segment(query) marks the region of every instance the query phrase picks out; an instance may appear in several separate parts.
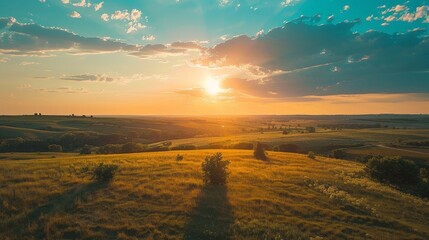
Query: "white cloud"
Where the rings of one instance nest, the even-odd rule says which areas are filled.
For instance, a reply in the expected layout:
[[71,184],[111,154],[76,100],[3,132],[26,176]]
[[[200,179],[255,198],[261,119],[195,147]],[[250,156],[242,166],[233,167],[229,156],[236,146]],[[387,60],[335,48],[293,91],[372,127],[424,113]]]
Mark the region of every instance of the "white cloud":
[[95,12],[96,11],[97,11],[101,9],[103,7],[104,1],[103,1],[99,3],[94,5]]
[[81,17],[80,13],[79,13],[75,11],[73,11],[69,16],[72,18],[81,18]]
[[348,11],[350,8],[350,6],[349,5],[345,5],[343,8],[344,11]]
[[142,14],[142,12],[140,10],[134,9],[131,12],[130,19],[133,21],[137,21],[141,18]]
[[156,39],[155,36],[151,35],[145,35],[147,36],[143,36],[142,39],[144,41],[152,41]]
[[137,30],[146,28],[146,25],[144,25],[140,23],[133,22],[129,22],[128,25],[127,33],[132,33],[137,31]]
[[104,21],[109,21],[109,15],[105,13],[101,15],[101,19]]
[[73,6],[80,7],[90,7],[91,5],[92,4],[88,2],[87,4],[86,0],[80,0],[82,1],[78,3],[74,3]]
[[395,16],[391,15],[392,16],[387,17],[384,19],[386,22],[390,22],[395,20],[397,18]]
[[40,63],[34,62],[27,62],[25,61],[18,64],[21,66],[36,65]]
[[231,2],[228,0],[219,0],[219,6],[223,7],[229,4]]
[[367,21],[371,21],[374,17],[374,15],[371,15],[367,17],[366,20]]
[[60,1],[64,4],[69,4],[70,2],[70,0],[62,0]]
[[256,33],[256,37],[258,37],[264,34],[264,30],[262,29]]
[[0,58],[0,63],[5,63],[9,61],[9,59],[7,58]]
[[127,10],[123,10],[123,11],[118,10],[116,11],[111,15],[111,19],[114,20],[130,20],[130,16]]

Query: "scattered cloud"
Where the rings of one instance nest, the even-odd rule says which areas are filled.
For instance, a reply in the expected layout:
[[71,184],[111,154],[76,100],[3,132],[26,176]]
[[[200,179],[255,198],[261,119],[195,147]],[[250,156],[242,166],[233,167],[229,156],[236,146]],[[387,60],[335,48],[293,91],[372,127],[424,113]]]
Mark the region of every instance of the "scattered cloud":
[[91,3],[87,2],[85,1],[87,0],[81,0],[80,2],[72,4],[74,5],[72,6],[81,7],[91,7],[92,5]]
[[84,74],[80,75],[64,76],[59,79],[64,80],[79,81],[83,81],[102,82],[112,82],[116,80],[112,77],[109,77],[105,75],[99,74],[95,75],[89,74]]
[[73,11],[69,16],[72,18],[81,18],[80,12],[79,14],[77,11]]
[[350,9],[350,5],[345,5],[343,8],[344,11],[348,11]]
[[6,58],[1,57],[0,59],[0,63],[6,63],[10,60],[7,58]]
[[142,37],[142,40],[145,41],[154,41],[156,39],[155,36],[151,35],[146,35]]
[[40,64],[36,62],[29,62],[25,61],[18,64],[21,66],[36,65]]
[[94,5],[95,12],[96,11],[98,11],[103,7],[104,1],[103,1],[99,3]]
[[104,21],[109,21],[110,19],[109,15],[105,13],[101,15],[101,19]]

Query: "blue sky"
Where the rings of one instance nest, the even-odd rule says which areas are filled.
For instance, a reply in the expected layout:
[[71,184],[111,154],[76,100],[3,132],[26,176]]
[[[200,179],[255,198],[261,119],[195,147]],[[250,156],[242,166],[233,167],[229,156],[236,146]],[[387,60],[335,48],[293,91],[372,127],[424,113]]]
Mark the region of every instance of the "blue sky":
[[[167,109],[171,102],[185,101],[190,107],[183,110],[183,114],[206,113],[226,114],[245,113],[302,113],[317,106],[334,102],[339,103],[336,113],[350,113],[350,104],[360,104],[357,112],[379,112],[382,107],[390,106],[384,111],[407,112],[425,112],[429,90],[428,76],[429,66],[427,28],[429,24],[429,6],[426,0],[407,1],[377,0],[277,0],[266,1],[248,0],[145,0],[1,0],[0,6],[0,83],[4,113],[21,113],[30,110],[35,101],[47,112],[61,113],[46,102],[57,99],[73,111],[86,102],[94,103],[85,111],[91,112],[129,114],[180,114],[177,108]],[[112,101],[115,106],[123,106],[132,102],[134,107],[121,111],[99,110],[104,101]],[[298,103],[307,106],[300,110],[283,111],[283,106]],[[216,94],[207,94],[207,81],[218,83]],[[145,106],[146,102],[159,101],[161,107]],[[252,102],[258,102],[260,109],[249,110]],[[270,111],[263,109],[271,103]],[[422,107],[407,108],[411,104]]]

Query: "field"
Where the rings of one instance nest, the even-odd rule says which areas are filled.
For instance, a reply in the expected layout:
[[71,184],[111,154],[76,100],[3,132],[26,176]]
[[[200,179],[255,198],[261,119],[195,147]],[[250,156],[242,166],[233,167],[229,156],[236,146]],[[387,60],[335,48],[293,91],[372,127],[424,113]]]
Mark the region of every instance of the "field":
[[[254,159],[251,151],[244,150],[194,150],[112,155],[68,156],[27,160],[2,160],[0,167],[0,232],[3,239],[429,239],[429,201],[400,192],[391,186],[381,184],[368,179],[362,172],[364,165],[359,163],[320,157],[313,160],[302,154],[268,152],[269,161],[265,162]],[[201,183],[201,164],[205,156],[218,151],[222,151],[224,158],[231,161],[229,182],[226,187],[216,186],[207,187]],[[100,162],[119,164],[119,172],[111,184],[96,183],[80,171],[83,167]],[[183,162],[177,162],[175,156],[179,153],[184,155]]]

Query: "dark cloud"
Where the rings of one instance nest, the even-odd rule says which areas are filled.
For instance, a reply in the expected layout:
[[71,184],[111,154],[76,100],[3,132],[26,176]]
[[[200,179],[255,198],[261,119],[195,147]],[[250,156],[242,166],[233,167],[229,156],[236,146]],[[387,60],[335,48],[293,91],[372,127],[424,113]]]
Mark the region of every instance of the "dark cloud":
[[[173,54],[178,54],[185,53],[189,50],[201,49],[202,47],[195,43],[191,42],[178,42],[171,45],[166,45],[160,44],[140,46],[127,44],[122,42],[106,38],[90,37],[84,37],[76,34],[64,29],[58,28],[51,28],[42,26],[35,24],[23,24],[13,21],[12,18],[0,18],[0,52],[7,54],[20,55],[44,55],[48,52],[57,51],[67,51],[71,53],[102,53],[120,51],[126,52],[131,55],[145,58],[156,55]],[[1,30],[7,26],[11,27]]]
[[[420,93],[429,92],[429,37],[424,35],[424,30],[419,29],[404,33],[390,34],[374,31],[369,31],[362,34],[354,33],[352,29],[360,21],[346,22],[337,24],[315,25],[306,23],[302,21],[294,21],[272,30],[266,34],[253,38],[246,36],[238,36],[207,50],[205,55],[196,61],[204,66],[233,66],[242,67],[255,66],[260,71],[267,73],[266,75],[255,79],[238,78],[230,78],[225,80],[223,85],[255,96],[278,98],[294,96],[369,93]],[[282,74],[269,74],[276,71]]]
[[59,78],[63,80],[80,81],[88,81],[107,82],[111,82],[115,81],[115,78],[102,75],[82,74],[84,75],[80,75],[66,76]]

